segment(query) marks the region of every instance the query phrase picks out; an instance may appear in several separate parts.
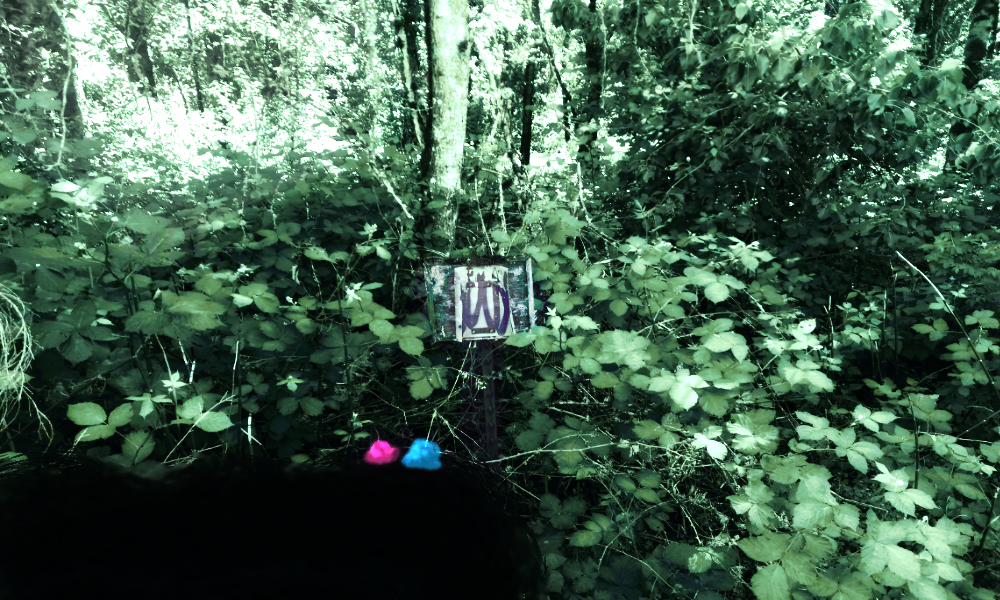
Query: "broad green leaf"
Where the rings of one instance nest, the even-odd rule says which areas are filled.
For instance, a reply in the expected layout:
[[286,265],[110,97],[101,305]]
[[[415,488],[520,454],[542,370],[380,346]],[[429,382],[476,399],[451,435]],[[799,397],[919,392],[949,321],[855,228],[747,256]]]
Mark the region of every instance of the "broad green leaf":
[[791,58],[781,55],[775,68],[774,73],[775,78],[779,83],[784,81],[793,70],[793,69],[798,58]]
[[816,528],[823,529],[833,520],[834,512],[834,508],[824,503],[811,502],[803,502],[795,505],[793,511],[793,523],[796,528],[802,530],[810,530]]
[[772,564],[760,568],[753,576],[751,580],[752,587],[755,597],[759,600],[787,600],[791,597],[790,592],[791,586],[784,569],[780,565]]
[[30,177],[22,173],[14,171],[2,171],[0,174],[0,185],[23,191],[34,181]]
[[67,416],[74,424],[82,426],[96,425],[104,423],[107,419],[107,415],[104,409],[98,404],[91,402],[84,402],[67,406]]
[[922,577],[909,581],[907,587],[913,596],[922,600],[947,600],[949,595],[945,588],[939,583],[927,577]]
[[133,410],[132,403],[128,402],[120,405],[113,410],[108,417],[108,424],[116,427],[125,426],[130,422],[133,416]]
[[647,502],[656,504],[661,502],[661,500],[655,491],[651,489],[647,488],[638,488],[633,492],[634,496],[638,498]]
[[[916,123],[914,114],[912,110],[908,107],[903,107],[901,117],[903,122],[907,125],[912,127],[916,127]],[[897,117],[897,125],[900,119]]]
[[589,547],[600,543],[602,534],[598,532],[586,530],[578,530],[570,537],[570,545],[578,547]]
[[907,489],[901,492],[886,492],[884,495],[887,501],[895,508],[899,511],[908,516],[914,516],[915,512],[915,504],[927,509],[933,509],[937,507],[932,498],[925,492],[915,489]]
[[644,18],[647,28],[652,28],[653,24],[657,21],[657,13],[655,9],[649,9],[646,14]]
[[810,557],[801,552],[790,551],[786,551],[780,563],[784,569],[789,580],[810,586],[817,581],[817,570]]
[[870,575],[875,575],[887,567],[896,574],[907,580],[914,580],[920,577],[921,568],[919,559],[914,553],[893,543],[884,543],[872,538],[868,543],[864,544],[861,549],[861,558],[858,565],[861,570]]
[[78,443],[88,441],[92,441],[100,439],[106,439],[115,435],[115,427],[108,425],[93,425],[87,427],[79,432],[74,439],[74,443]]
[[723,443],[708,439],[700,433],[696,433],[692,442],[692,446],[696,448],[705,448],[709,455],[718,460],[723,460],[729,451]]
[[789,546],[791,539],[789,534],[773,532],[768,532],[762,535],[744,537],[737,541],[736,545],[750,558],[759,562],[774,562],[780,560]]

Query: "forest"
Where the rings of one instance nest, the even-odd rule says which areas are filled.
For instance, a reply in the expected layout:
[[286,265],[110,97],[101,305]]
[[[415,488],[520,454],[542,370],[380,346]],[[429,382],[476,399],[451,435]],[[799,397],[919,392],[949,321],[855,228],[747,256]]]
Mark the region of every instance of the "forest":
[[[499,481],[542,564],[541,594],[553,599],[994,600],[1000,583],[997,464],[1000,460],[1000,287],[998,215],[1000,96],[996,55],[999,0],[856,1],[702,0],[6,0],[0,4],[0,439],[0,499],[5,460],[41,455],[141,473],[218,455],[268,458],[283,466],[351,465],[376,444],[439,443],[449,473]],[[395,494],[423,477],[396,468]],[[289,527],[310,528],[305,512]],[[278,542],[255,553],[280,553]]]

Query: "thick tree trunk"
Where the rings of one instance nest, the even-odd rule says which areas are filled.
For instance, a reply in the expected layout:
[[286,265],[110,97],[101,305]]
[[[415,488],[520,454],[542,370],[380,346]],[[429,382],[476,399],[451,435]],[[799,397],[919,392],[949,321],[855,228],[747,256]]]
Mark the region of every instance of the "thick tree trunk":
[[466,135],[468,97],[470,44],[468,20],[469,12],[467,0],[429,0],[430,46],[434,55],[429,59],[433,80],[433,94],[431,98],[432,125],[431,164],[431,190],[444,205],[433,207],[433,231],[447,239],[446,254],[450,254],[454,248],[457,213],[456,197],[461,190],[461,175],[464,155],[463,151]]

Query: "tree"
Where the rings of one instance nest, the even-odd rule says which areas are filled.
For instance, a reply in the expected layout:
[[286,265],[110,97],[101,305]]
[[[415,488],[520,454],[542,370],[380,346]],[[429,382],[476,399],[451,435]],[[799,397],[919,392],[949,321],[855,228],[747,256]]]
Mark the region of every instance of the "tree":
[[427,206],[433,213],[433,231],[448,240],[445,254],[450,254],[454,247],[458,197],[462,190],[462,175],[468,106],[469,62],[471,43],[468,33],[468,0],[427,0],[427,36],[429,64],[429,103],[431,107],[430,127],[431,139],[425,141],[431,152],[431,193],[441,197]]
[[[982,79],[984,59],[992,52],[997,33],[998,13],[1000,5],[996,0],[976,0],[970,21],[964,54],[962,84],[970,93]],[[951,143],[948,144],[946,160],[946,172],[954,172],[956,159],[971,145],[973,128],[969,123],[968,118],[972,114],[963,114],[963,118],[957,119],[950,131]]]

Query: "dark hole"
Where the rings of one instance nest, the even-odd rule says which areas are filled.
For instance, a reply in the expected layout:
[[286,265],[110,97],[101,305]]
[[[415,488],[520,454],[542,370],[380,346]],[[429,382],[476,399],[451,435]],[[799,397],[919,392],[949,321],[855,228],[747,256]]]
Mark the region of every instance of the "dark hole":
[[539,598],[542,583],[541,565],[523,522],[504,511],[476,478],[460,475],[453,464],[434,471],[404,468],[401,464],[287,469],[268,461],[236,459],[230,455],[201,457],[184,467],[161,467],[142,476],[89,458],[31,457],[13,472],[0,457],[0,599],[36,600],[84,597],[164,599],[404,599],[443,598],[490,599]]

